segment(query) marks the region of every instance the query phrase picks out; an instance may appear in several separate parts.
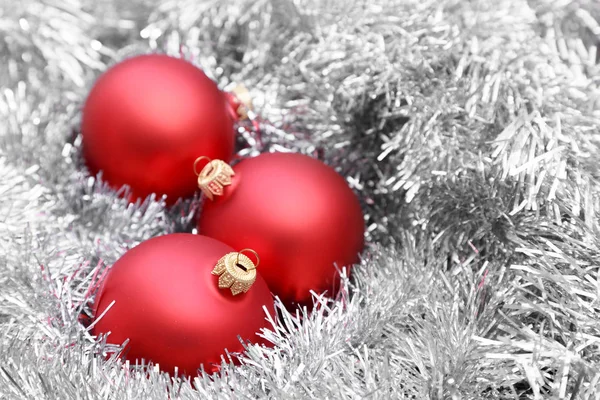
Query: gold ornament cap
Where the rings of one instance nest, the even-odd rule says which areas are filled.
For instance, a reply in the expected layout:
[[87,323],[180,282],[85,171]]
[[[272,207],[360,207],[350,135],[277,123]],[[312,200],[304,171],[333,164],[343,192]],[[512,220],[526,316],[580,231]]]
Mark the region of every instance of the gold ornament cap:
[[[260,261],[257,253],[251,249],[244,249],[237,252],[232,252],[228,253],[219,260],[213,270],[211,274],[219,276],[218,287],[222,289],[230,288],[231,292],[234,296],[239,294],[248,292],[252,285],[256,279],[256,268]],[[256,264],[254,264],[250,258],[242,253],[246,251],[252,252],[256,258]]]
[[232,93],[239,102],[239,105],[236,112],[241,120],[248,119],[249,117],[249,113],[251,113],[253,109],[253,105],[251,96],[249,90],[242,84],[238,84],[231,89],[230,93]]
[[[224,192],[224,187],[230,185],[232,182],[232,178],[235,174],[230,165],[223,161],[218,159],[212,160],[205,156],[203,156],[196,159],[193,166],[195,174],[198,176],[198,185],[207,198],[213,200],[215,196],[222,196]],[[198,163],[203,160],[207,160],[208,162],[199,173],[198,170]]]

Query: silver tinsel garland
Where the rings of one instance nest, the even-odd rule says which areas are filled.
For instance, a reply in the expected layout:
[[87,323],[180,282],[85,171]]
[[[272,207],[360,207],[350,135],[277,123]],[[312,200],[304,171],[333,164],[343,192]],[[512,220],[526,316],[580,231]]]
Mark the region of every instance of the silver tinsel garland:
[[[600,399],[600,266],[599,213],[600,71],[597,47],[600,42],[600,4],[594,0],[421,0],[329,1],[103,0],[0,1],[0,225],[0,399],[359,399],[543,399]],[[238,152],[242,157],[266,151],[300,151],[322,158],[342,173],[361,198],[367,216],[369,248],[337,300],[314,297],[320,306],[314,313],[280,311],[282,316],[264,336],[276,345],[270,349],[249,345],[238,368],[224,358],[221,373],[187,380],[173,379],[157,371],[124,367],[120,361],[100,356],[108,345],[94,338],[77,318],[87,312],[103,273],[125,250],[150,237],[176,231],[192,231],[199,198],[181,202],[169,210],[157,197],[131,206],[84,169],[80,157],[79,110],[92,83],[102,70],[129,55],[156,51],[187,57],[224,87],[240,82],[251,90],[261,137],[242,129]]]

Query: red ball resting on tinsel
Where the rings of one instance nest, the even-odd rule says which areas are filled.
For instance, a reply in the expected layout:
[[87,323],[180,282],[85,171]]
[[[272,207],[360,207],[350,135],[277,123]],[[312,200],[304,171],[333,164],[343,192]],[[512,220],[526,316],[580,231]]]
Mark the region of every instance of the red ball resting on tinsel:
[[102,171],[103,179],[116,189],[129,184],[131,191],[130,200],[144,198],[150,194],[167,195],[167,202],[171,204],[181,197],[191,196],[195,191],[195,177],[189,167],[199,155],[228,160],[232,157],[234,149],[234,129],[228,100],[213,81],[206,76],[203,71],[186,61],[164,55],[155,54],[134,57],[117,64],[102,75],[94,85],[83,107],[82,126],[83,150],[86,163],[92,174]]
[[272,296],[262,277],[256,271],[254,263],[245,255],[214,239],[198,235],[186,234],[171,234],[148,240],[128,251],[111,268],[97,295],[94,308],[95,324],[93,331],[96,335],[110,333],[107,339],[108,343],[119,344],[130,339],[123,356],[132,362],[143,359],[159,365],[161,370],[172,374],[177,366],[179,374],[194,375],[202,365],[206,371],[215,371],[226,349],[231,352],[240,352],[244,349],[237,337],[257,343],[265,343],[256,333],[268,325],[263,307],[274,316],[274,304]]
[[288,153],[273,153],[245,159],[232,168],[220,161],[214,160],[199,173],[199,184],[208,198],[203,207],[198,224],[200,233],[217,239],[233,247],[245,245],[254,249],[261,255],[261,273],[272,291],[289,307],[296,304],[311,305],[311,290],[320,293],[327,291],[331,296],[339,286],[339,276],[335,268],[349,267],[357,262],[364,245],[364,219],[359,201],[344,179],[331,168],[320,161],[304,155]]

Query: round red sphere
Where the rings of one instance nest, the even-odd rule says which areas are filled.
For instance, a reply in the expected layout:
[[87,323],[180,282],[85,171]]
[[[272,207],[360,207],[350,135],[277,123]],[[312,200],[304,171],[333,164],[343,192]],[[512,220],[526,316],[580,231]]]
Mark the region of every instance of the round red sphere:
[[344,179],[331,168],[320,161],[304,155],[289,153],[267,153],[242,161],[233,167],[235,173],[230,186],[225,186],[223,196],[216,197],[214,201],[206,200],[198,222],[199,232],[236,248],[242,245],[250,247],[257,251],[261,258],[261,273],[272,292],[288,306],[312,304],[310,291],[333,294],[339,287],[339,275],[336,268],[349,267],[357,262],[364,245],[364,219],[359,201]]
[[210,273],[220,258],[234,249],[214,239],[198,235],[186,234],[170,234],[145,241],[127,252],[113,265],[104,281],[96,298],[94,312],[96,323],[93,329],[94,334],[108,334],[107,342],[119,345],[130,339],[123,353],[125,358],[133,362],[143,359],[158,364],[161,370],[173,373],[177,366],[179,374],[195,375],[202,365],[206,371],[215,371],[226,349],[230,352],[243,352],[243,347],[237,337],[257,343],[264,343],[257,333],[268,324],[263,306],[274,316],[274,302],[271,294],[259,271],[254,283],[247,292],[234,296],[229,289],[219,289],[218,284],[219,277]]
[[191,196],[197,188],[192,166],[196,157],[205,156],[215,159],[230,160],[234,151],[234,129],[227,97],[204,72],[185,60],[157,54],[134,57],[119,63],[100,76],[91,91],[83,107],[82,124],[83,152],[86,163],[91,173],[95,174],[102,170],[103,179],[116,189],[128,184],[131,190],[130,200],[142,199],[150,194],[167,195],[167,202],[171,204],[181,197]]

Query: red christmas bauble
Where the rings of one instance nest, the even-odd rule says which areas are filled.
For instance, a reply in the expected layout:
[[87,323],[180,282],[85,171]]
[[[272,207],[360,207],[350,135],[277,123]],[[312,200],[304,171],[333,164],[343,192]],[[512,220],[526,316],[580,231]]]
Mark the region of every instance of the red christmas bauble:
[[116,65],[100,76],[90,92],[83,109],[82,124],[83,152],[88,167],[93,174],[102,171],[104,180],[116,189],[128,184],[131,189],[130,200],[134,201],[150,194],[167,195],[167,202],[172,205],[178,198],[192,195],[196,190],[194,173],[189,168],[198,156],[230,160],[234,151],[234,128],[227,97],[203,71],[186,61],[164,55],[155,54],[133,57]]
[[113,265],[102,284],[94,305],[94,315],[97,319],[93,331],[96,335],[109,333],[107,342],[120,345],[129,338],[124,356],[133,362],[143,359],[159,365],[161,370],[172,373],[177,366],[179,374],[195,375],[202,364],[206,371],[215,371],[226,349],[232,352],[240,352],[244,349],[237,337],[257,343],[265,343],[257,334],[267,323],[263,305],[274,316],[274,300],[260,273],[255,274],[255,280],[247,292],[234,295],[230,289],[218,287],[221,276],[210,273],[225,254],[235,253],[232,248],[214,239],[198,235],[186,234],[170,234],[145,241],[127,252]]
[[223,186],[223,196],[214,196],[214,201],[206,200],[198,222],[198,227],[201,234],[217,239],[235,248],[243,244],[257,251],[261,258],[261,273],[272,291],[289,307],[295,304],[311,305],[310,289],[320,294],[326,291],[331,295],[338,286],[339,277],[336,268],[348,267],[357,262],[364,245],[364,219],[359,201],[344,179],[331,168],[320,161],[304,155],[288,153],[271,153],[244,160],[234,166],[230,185]]

